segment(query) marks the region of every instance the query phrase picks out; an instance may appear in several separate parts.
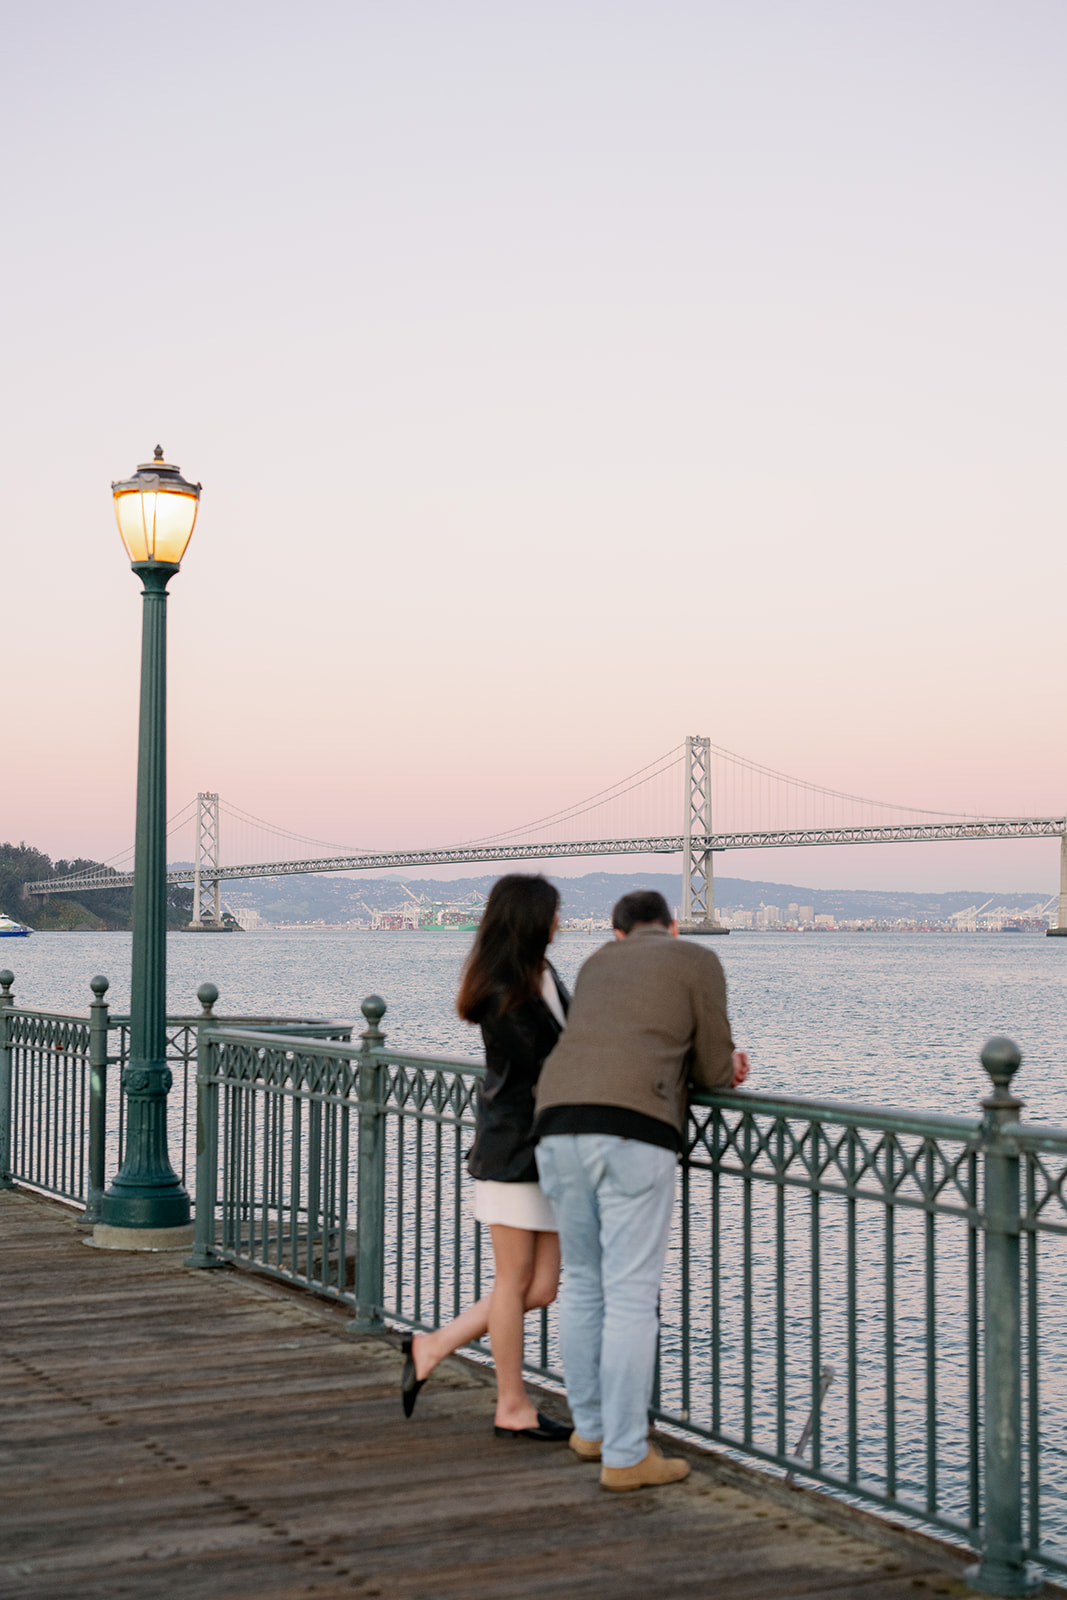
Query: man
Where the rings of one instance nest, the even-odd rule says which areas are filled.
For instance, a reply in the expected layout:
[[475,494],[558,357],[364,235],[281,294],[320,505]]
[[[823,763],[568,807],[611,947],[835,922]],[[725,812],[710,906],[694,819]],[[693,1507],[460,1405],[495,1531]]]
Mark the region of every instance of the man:
[[689,1475],[688,1463],[663,1456],[647,1437],[658,1331],[658,1295],[669,1238],[677,1155],[682,1146],[689,1083],[704,1090],[739,1085],[748,1075],[747,1057],[734,1048],[727,1016],[725,979],[719,959],[702,943],[681,941],[665,900],[653,890],[624,895],[612,912],[616,942],[597,951],[580,970],[564,1033],[542,1068],[537,1090],[535,1134],[540,1181],[557,1214],[564,1270],[559,1332],[574,1429],[570,1446],[581,1459],[601,1462],[601,1485],[618,1492],[678,1481]]

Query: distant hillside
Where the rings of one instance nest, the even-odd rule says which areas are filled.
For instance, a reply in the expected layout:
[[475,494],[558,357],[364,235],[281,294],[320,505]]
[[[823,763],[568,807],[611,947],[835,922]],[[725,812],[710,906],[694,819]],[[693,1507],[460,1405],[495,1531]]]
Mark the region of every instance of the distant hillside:
[[[254,908],[268,921],[288,922],[313,921],[341,922],[366,916],[366,908],[382,909],[405,900],[401,880],[414,895],[441,900],[462,899],[475,890],[486,895],[500,873],[450,880],[415,878],[364,879],[308,874],[224,885],[224,898],[239,917],[241,906]],[[989,899],[995,892],[981,889],[937,894],[903,891],[833,890],[724,876],[716,879],[715,896],[719,908],[757,910],[762,902],[784,908],[791,903],[814,907],[815,914],[831,914],[839,919],[939,919]],[[681,903],[682,874],[595,872],[576,877],[552,877],[561,892],[564,915],[606,917],[619,896],[638,888],[658,888],[673,908]],[[1050,889],[994,894],[997,903],[1020,911],[1049,896]]]

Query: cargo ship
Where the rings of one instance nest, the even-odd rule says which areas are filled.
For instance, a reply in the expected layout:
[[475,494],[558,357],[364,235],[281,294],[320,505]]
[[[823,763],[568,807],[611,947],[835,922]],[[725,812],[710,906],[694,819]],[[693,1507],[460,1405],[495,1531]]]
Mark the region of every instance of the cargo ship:
[[401,883],[402,890],[408,897],[407,901],[386,909],[373,909],[364,902],[363,907],[371,916],[371,930],[471,932],[478,928],[486,898],[475,892],[464,899],[450,902],[433,901],[424,895],[418,896]]

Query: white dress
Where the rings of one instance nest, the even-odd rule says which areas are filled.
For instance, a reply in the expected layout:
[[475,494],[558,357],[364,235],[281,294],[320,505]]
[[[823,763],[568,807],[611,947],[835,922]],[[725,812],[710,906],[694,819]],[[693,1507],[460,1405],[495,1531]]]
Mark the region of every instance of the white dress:
[[[503,1225],[531,1231],[559,1232],[552,1205],[537,1182],[516,1183],[474,1179],[474,1216],[479,1223]],[[542,998],[562,1028],[565,1024],[565,1018],[552,974],[546,966],[542,980]]]

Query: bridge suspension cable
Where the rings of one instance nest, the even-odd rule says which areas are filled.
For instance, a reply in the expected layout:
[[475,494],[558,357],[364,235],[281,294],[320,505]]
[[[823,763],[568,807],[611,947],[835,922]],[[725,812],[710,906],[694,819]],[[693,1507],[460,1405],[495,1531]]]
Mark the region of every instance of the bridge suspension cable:
[[[193,798],[166,822],[166,837],[169,838],[191,822],[197,806],[197,800]],[[104,867],[110,867],[121,861],[131,858],[134,853],[134,845],[131,844],[99,864]]]
[[711,752],[719,758],[751,773],[789,785],[800,790],[828,798],[861,805],[872,808],[903,813],[914,816],[969,817],[980,818],[991,814],[967,811],[942,811],[931,808],[920,808],[860,796],[826,787],[771,768],[712,743]]
[[279,827],[241,809],[219,798],[220,809],[231,819],[284,839],[289,839],[302,843],[322,846],[331,851],[343,851],[360,854],[364,847],[333,841],[328,841]]
[[586,814],[639,789],[681,765],[684,757],[685,744],[680,744],[624,779],[565,809],[510,829],[462,842],[463,847],[496,843],[541,829],[556,826]]

